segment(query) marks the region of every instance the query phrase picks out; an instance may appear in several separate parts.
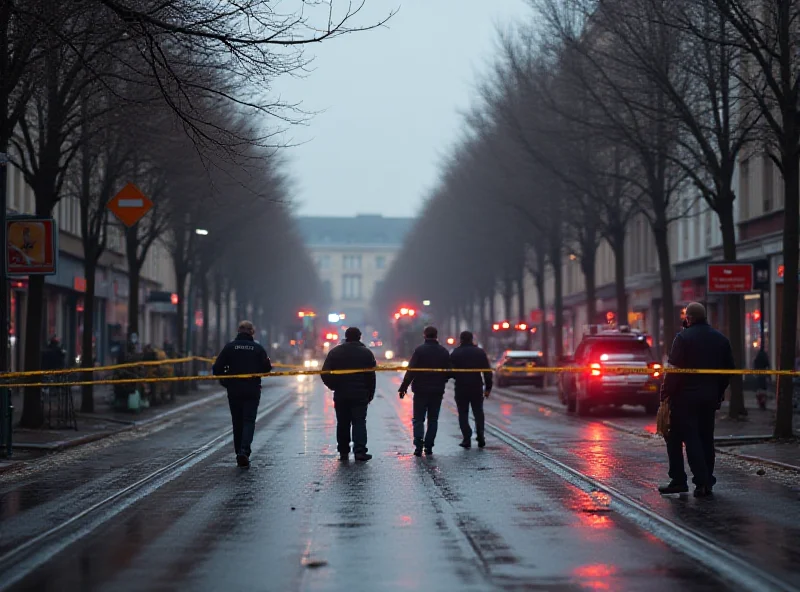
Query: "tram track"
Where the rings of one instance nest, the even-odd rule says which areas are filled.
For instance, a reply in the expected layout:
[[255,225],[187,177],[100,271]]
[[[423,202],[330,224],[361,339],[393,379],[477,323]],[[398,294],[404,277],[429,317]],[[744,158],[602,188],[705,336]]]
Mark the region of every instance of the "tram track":
[[[9,589],[35,570],[72,545],[85,537],[125,510],[180,476],[188,470],[230,444],[232,429],[228,428],[192,451],[164,465],[98,501],[67,519],[28,540],[0,556],[0,592]],[[285,394],[259,410],[256,420],[257,424],[272,417],[292,401],[296,394],[294,390],[288,388]]]
[[[667,518],[652,510],[621,491],[596,479],[526,442],[520,437],[490,421],[487,416],[486,430],[489,434],[541,468],[559,477],[569,484],[591,496],[603,495],[607,502],[608,509],[677,551],[689,557],[735,588],[755,592],[800,592],[800,587],[783,580],[764,570],[693,529],[689,528]],[[457,409],[449,400],[445,405],[457,416]]]

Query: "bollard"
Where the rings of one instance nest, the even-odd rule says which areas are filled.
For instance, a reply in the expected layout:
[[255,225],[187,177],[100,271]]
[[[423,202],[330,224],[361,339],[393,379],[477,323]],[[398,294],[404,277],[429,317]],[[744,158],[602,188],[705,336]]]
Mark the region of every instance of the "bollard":
[[13,406],[11,405],[10,390],[4,387],[0,389],[0,445],[6,458],[11,458],[12,454],[12,436],[13,414]]

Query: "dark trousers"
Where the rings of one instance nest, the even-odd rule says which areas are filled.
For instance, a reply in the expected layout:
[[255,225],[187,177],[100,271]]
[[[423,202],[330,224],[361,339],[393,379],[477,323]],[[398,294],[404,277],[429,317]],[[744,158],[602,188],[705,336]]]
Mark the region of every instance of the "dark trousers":
[[336,400],[335,409],[337,420],[337,445],[339,453],[350,453],[351,429],[352,428],[353,453],[367,453],[367,431],[366,422],[368,403],[361,401]]
[[[443,394],[414,393],[413,406],[413,416],[412,420],[414,441],[415,446],[420,447],[424,446],[429,449],[433,447],[438,429],[438,419],[443,399]],[[426,415],[427,417],[427,431],[425,427]]]
[[472,408],[478,440],[484,440],[484,432],[485,418],[483,408],[484,400],[483,393],[480,392],[467,395],[460,394],[456,394],[455,400],[458,410],[459,424],[464,440],[470,440],[472,435],[472,430],[469,421],[469,409]]
[[228,398],[232,421],[234,448],[237,455],[242,454],[249,457],[251,453],[251,446],[253,439],[258,408],[260,401],[260,395],[243,395],[229,394]]
[[714,437],[716,402],[693,399],[688,401],[682,401],[671,408],[670,429],[666,441],[669,460],[669,476],[673,482],[685,484],[688,480],[684,465],[683,446],[685,444],[687,460],[693,475],[693,483],[697,486],[713,486],[716,482],[714,475],[715,458]]

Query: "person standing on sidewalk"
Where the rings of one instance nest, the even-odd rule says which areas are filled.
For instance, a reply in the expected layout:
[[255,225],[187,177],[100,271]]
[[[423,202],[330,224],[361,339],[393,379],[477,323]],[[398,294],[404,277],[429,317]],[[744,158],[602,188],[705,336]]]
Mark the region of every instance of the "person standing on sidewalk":
[[[246,468],[250,466],[251,445],[254,437],[255,425],[261,393],[261,377],[235,379],[221,379],[220,382],[227,390],[233,429],[233,440],[238,467]],[[216,376],[269,373],[272,369],[271,362],[264,348],[254,340],[255,329],[251,321],[240,321],[236,338],[225,346],[212,366],[212,374]]]
[[375,358],[371,350],[365,346],[361,340],[361,331],[355,327],[349,327],[345,333],[345,342],[333,348],[328,354],[322,368],[321,378],[326,387],[334,392],[334,403],[337,421],[337,445],[341,461],[347,461],[349,457],[352,430],[352,437],[354,457],[356,461],[369,461],[373,456],[368,454],[366,421],[368,405],[373,400],[376,389],[376,375],[375,371],[344,374],[330,374],[325,372],[339,370],[353,370],[373,368],[377,366]]
[[458,410],[459,424],[463,438],[460,446],[466,449],[471,447],[472,430],[469,423],[469,409],[472,408],[477,436],[477,443],[480,448],[485,447],[485,435],[484,430],[485,418],[483,408],[484,398],[489,398],[492,387],[492,374],[488,357],[484,350],[475,344],[473,334],[467,330],[460,334],[460,345],[450,355],[451,366],[455,370],[487,370],[482,373],[482,378],[480,372],[454,372],[453,376],[455,383],[455,399]]
[[[696,488],[694,492],[695,497],[705,497],[710,496],[716,480],[714,476],[715,454],[714,443],[715,413],[720,407],[731,376],[722,374],[680,374],[667,372],[662,386],[661,399],[670,401],[670,425],[666,440],[669,463],[670,484],[658,488],[661,494],[688,493],[687,477],[684,466],[683,444]],[[670,367],[690,369],[731,369],[735,367],[731,345],[727,338],[707,324],[705,307],[701,304],[694,302],[687,306],[684,323],[684,330],[676,336],[672,345],[668,361]]]
[[[440,345],[438,339],[438,329],[429,325],[423,332],[425,342],[416,348],[409,362],[407,371],[398,392],[401,399],[406,395],[410,385],[414,394],[412,419],[415,449],[414,455],[420,457],[424,446],[426,455],[431,455],[438,428],[438,419],[443,399],[446,384],[450,376],[450,355],[447,349]],[[425,372],[415,372],[414,368],[431,369],[441,369],[441,371]],[[427,432],[424,428],[427,415]]]

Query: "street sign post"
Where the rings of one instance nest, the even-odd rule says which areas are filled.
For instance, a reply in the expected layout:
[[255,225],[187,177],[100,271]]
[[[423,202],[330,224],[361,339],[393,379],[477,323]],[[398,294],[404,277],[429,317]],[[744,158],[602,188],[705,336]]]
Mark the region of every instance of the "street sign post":
[[718,264],[708,264],[707,269],[707,293],[726,294],[747,294],[755,291],[754,272],[753,264],[749,263],[722,263]]
[[128,227],[133,226],[151,210],[153,206],[153,202],[132,183],[128,183],[123,188],[107,205],[108,209],[124,224]]

